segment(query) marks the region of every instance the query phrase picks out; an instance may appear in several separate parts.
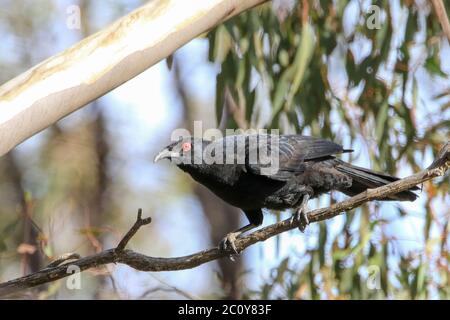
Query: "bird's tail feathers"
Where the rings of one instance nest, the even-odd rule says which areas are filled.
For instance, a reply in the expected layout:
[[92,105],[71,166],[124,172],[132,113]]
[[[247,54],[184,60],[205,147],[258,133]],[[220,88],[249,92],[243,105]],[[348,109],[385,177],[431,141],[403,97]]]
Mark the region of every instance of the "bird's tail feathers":
[[[399,178],[383,173],[378,172],[368,169],[352,165],[343,161],[339,160],[339,163],[336,167],[337,170],[351,177],[352,179],[352,185],[350,188],[339,190],[347,195],[352,196],[371,188],[376,188],[398,180]],[[405,191],[401,192],[380,200],[412,201],[413,201],[418,197],[412,190],[418,190],[419,188],[415,187]]]

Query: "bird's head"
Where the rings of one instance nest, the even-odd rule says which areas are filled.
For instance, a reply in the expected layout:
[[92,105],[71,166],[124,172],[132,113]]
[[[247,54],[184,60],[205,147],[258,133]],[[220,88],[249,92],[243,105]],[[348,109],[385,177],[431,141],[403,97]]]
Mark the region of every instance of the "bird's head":
[[197,163],[199,162],[202,163],[202,151],[203,147],[206,142],[204,140],[191,137],[186,137],[181,139],[176,142],[171,143],[158,153],[154,159],[155,163],[162,159],[167,159],[176,164],[179,165],[185,164],[186,165]]

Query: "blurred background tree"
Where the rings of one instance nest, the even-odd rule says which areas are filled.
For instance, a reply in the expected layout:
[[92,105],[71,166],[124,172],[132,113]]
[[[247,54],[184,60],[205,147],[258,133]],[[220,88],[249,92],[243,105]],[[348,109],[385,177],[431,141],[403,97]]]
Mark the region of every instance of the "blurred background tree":
[[[367,1],[278,0],[255,8],[236,17],[183,47],[171,57],[92,104],[29,140],[0,160],[0,281],[38,270],[56,255],[72,251],[87,254],[112,246],[133,221],[138,206],[155,219],[147,232],[140,232],[132,243],[135,249],[154,256],[173,256],[190,253],[216,244],[223,235],[242,223],[240,213],[170,166],[155,166],[150,162],[155,152],[169,142],[170,132],[177,127],[192,128],[193,120],[203,120],[203,127],[280,129],[281,133],[296,133],[329,138],[357,151],[344,157],[354,163],[404,176],[427,166],[442,144],[450,139],[450,126],[449,45],[430,2],[417,0]],[[63,280],[24,294],[34,298],[240,298],[324,299],[399,298],[415,299],[450,298],[449,235],[450,200],[448,177],[424,185],[416,203],[372,203],[329,221],[310,226],[304,234],[291,232],[252,247],[235,263],[224,260],[191,270],[158,274],[141,273],[122,266],[110,266],[84,273],[82,290],[68,290]],[[65,24],[70,1],[41,0],[37,2],[0,0],[0,53],[0,84],[102,27],[139,5],[141,1],[77,1],[83,21],[79,30],[69,30]],[[326,206],[342,198],[338,193],[310,203],[310,207]],[[277,212],[266,215],[266,224],[287,217],[290,213]]]

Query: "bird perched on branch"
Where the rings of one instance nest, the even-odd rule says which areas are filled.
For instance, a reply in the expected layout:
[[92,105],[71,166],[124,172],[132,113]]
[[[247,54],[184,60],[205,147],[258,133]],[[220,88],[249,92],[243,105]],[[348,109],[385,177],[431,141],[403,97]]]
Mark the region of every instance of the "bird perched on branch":
[[[262,208],[278,210],[293,209],[292,223],[297,223],[302,232],[309,223],[306,210],[308,200],[333,190],[352,196],[371,188],[382,186],[399,179],[387,174],[352,165],[336,158],[337,154],[353,152],[333,142],[308,136],[294,135],[255,135],[235,135],[211,141],[191,137],[183,138],[167,146],[155,158],[155,162],[161,159],[169,159],[198,182],[204,185],[225,201],[232,205],[242,209],[249,220],[249,224],[226,235],[219,245],[223,250],[231,250],[237,254],[235,241],[238,236],[262,224],[263,220]],[[418,189],[414,188],[380,200],[414,201],[417,195],[411,191]]]

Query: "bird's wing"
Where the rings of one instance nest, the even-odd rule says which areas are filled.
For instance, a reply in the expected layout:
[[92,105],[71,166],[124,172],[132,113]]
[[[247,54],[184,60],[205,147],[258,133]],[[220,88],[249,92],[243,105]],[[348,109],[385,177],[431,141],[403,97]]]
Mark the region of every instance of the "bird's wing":
[[[353,150],[344,150],[342,146],[330,141],[307,136],[295,135],[270,135],[256,134],[254,135],[234,135],[215,140],[208,144],[206,154],[210,154],[217,159],[223,159],[225,164],[228,159],[233,159],[236,164],[244,166],[246,171],[256,175],[265,176],[273,180],[286,181],[298,174],[304,172],[304,163],[308,161],[316,161],[329,158],[336,154]],[[215,157],[222,153],[223,157]]]
[[[246,167],[250,173],[266,176],[271,179],[275,180],[286,181],[298,174],[304,172],[304,163],[308,161],[316,161],[329,158],[336,154],[353,151],[351,150],[344,150],[342,146],[330,141],[307,136],[295,135],[284,135],[280,136],[265,136],[268,148],[265,153],[273,162],[269,164],[267,160],[262,162],[260,156],[255,164],[255,161],[246,163]],[[249,143],[247,151],[249,155],[255,152],[255,148],[261,149],[260,145]],[[266,170],[270,165],[278,170]],[[278,137],[278,140],[271,139],[270,137]],[[275,159],[278,154],[278,163]]]

